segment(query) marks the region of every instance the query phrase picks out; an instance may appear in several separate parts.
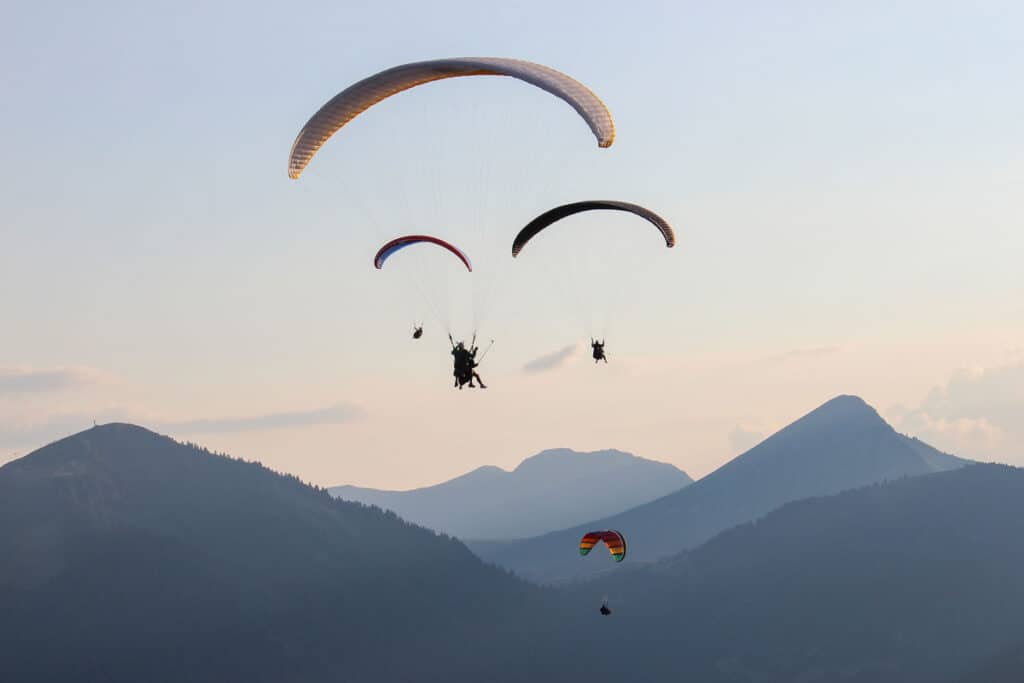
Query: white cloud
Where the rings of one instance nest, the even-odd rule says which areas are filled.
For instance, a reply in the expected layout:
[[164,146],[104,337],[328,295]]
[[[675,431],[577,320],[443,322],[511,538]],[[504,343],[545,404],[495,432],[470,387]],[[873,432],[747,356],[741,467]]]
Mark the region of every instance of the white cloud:
[[732,453],[739,454],[745,452],[759,443],[765,438],[764,433],[755,429],[749,429],[740,425],[736,425],[730,432],[728,436],[729,445]]
[[985,418],[1005,428],[1023,427],[1024,413],[1024,363],[957,371],[945,387],[936,387],[928,394],[921,407],[932,416],[952,419],[965,418]]
[[994,367],[957,370],[945,385],[933,388],[918,407],[908,410],[897,408],[890,411],[898,428],[942,449],[965,457],[996,460],[1024,465],[1024,362],[1015,362]]
[[[242,416],[169,422],[159,420],[136,411],[112,408],[91,412],[71,412],[51,414],[39,419],[6,419],[0,423],[0,448],[16,451],[34,450],[54,441],[90,428],[95,423],[130,422],[156,431],[185,436],[307,427],[312,426],[347,423],[362,418],[365,412],[359,407],[345,402],[324,408],[300,411],[270,413],[252,416]],[[0,456],[0,462],[9,458]]]
[[42,369],[16,368],[0,368],[0,396],[15,396],[38,393],[59,391],[96,383],[103,379],[102,373],[92,368],[64,368]]
[[958,418],[954,419],[936,418],[923,411],[917,410],[906,414],[900,418],[897,426],[902,431],[910,433],[942,450],[967,457],[984,459],[997,457],[1006,435],[1002,429],[985,418]]
[[98,411],[94,413],[71,412],[52,414],[40,419],[18,419],[6,418],[0,425],[0,448],[25,449],[33,450],[49,443],[92,427],[95,420],[99,423],[126,421],[131,419],[127,412],[114,409]]
[[192,420],[158,425],[160,429],[188,434],[203,434],[233,432],[241,432],[346,423],[363,417],[364,413],[362,409],[352,404],[340,403],[326,408],[298,411],[271,413],[261,415]]
[[575,354],[577,348],[577,344],[572,344],[554,352],[538,357],[526,363],[523,367],[524,373],[533,374],[549,371],[560,367]]

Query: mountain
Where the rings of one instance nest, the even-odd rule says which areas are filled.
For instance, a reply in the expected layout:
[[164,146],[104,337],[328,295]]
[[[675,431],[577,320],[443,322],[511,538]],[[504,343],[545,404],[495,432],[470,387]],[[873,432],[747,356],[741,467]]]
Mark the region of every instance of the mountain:
[[[386,491],[346,486],[329,488],[332,495],[344,499],[378,506],[395,512],[404,519],[464,539],[510,539],[534,536],[619,512],[678,490],[693,482],[688,475],[671,465],[644,459],[616,450],[581,453],[568,449],[545,450],[525,460],[511,472],[492,466],[485,466],[438,485],[407,491]],[[615,495],[601,495],[613,481]]]
[[788,502],[812,496],[826,495],[872,483],[959,467],[967,461],[942,453],[918,440],[899,434],[861,399],[850,395],[834,398],[687,488],[624,512],[534,538],[515,541],[480,541],[468,543],[477,555],[535,581],[554,582],[604,571],[603,563],[581,560],[576,549],[581,534],[593,529],[617,529],[627,536],[629,557],[634,561],[651,561],[703,543],[721,531],[756,518]]
[[1024,677],[1024,641],[1019,641],[993,655],[986,656],[981,663],[977,663],[970,667],[969,673],[950,679],[956,683],[1019,683]]
[[[347,681],[640,681],[697,680],[707,683],[753,683],[776,681],[871,683],[1020,680],[1016,678],[956,678],[973,671],[1011,676],[1024,617],[1024,469],[979,464],[795,502],[720,534],[698,547],[655,563],[614,562],[598,553],[587,558],[612,568],[602,576],[556,589],[534,587],[478,560],[462,544],[370,507],[343,501],[258,465],[228,458],[127,425],[107,425],[72,436],[0,468],[0,681]],[[598,615],[601,597],[607,597],[613,616]]]
[[1,681],[220,681],[439,680],[441,671],[465,680],[515,679],[515,651],[530,647],[544,633],[527,627],[542,593],[504,572],[481,563],[458,541],[404,522],[391,513],[331,498],[328,493],[254,464],[210,453],[131,425],[113,424],[97,427],[55,443],[0,468],[0,640],[4,645],[0,668]]
[[[578,636],[595,652],[616,652],[616,657],[601,662],[628,680],[630,667],[641,667],[643,680],[697,680],[706,682],[775,681],[874,683],[906,683],[956,680],[992,683],[1024,680],[1019,648],[1024,616],[1024,471],[1004,465],[976,465],[791,503],[754,522],[726,531],[702,546],[660,562],[630,569],[623,564],[602,578],[565,588],[576,603]],[[583,611],[595,612],[598,596],[606,595],[613,612],[608,628],[588,627]],[[975,663],[992,656],[988,668],[975,669]],[[976,675],[958,680],[957,673],[973,670]]]

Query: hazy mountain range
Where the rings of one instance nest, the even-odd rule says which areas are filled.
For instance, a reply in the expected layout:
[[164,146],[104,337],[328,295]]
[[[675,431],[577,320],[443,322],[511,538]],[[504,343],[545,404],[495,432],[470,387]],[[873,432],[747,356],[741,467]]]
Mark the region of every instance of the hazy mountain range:
[[492,466],[481,467],[459,477],[437,485],[408,491],[388,491],[339,485],[329,489],[332,495],[344,499],[378,506],[395,512],[404,519],[464,539],[512,539],[538,535],[623,511],[680,489],[693,482],[687,474],[671,465],[640,458],[616,449],[582,453],[567,449],[554,449],[544,451],[525,460],[511,472]]
[[470,548],[483,559],[494,562],[530,579],[547,582],[593,574],[607,569],[599,562],[581,560],[575,547],[582,534],[594,529],[617,529],[627,534],[629,556],[634,562],[658,559],[698,545],[725,529],[754,519],[790,501],[813,496],[824,495],[872,483],[960,467],[966,461],[940,452],[916,439],[899,434],[860,398],[840,395],[688,487],[631,510],[530,539],[502,542],[469,542]]
[[562,589],[578,601],[578,610],[594,609],[600,596],[607,596],[613,612],[608,628],[586,630],[587,647],[599,652],[616,652],[619,656],[605,663],[626,680],[634,667],[644,671],[643,680],[856,682],[861,683],[967,680],[983,683],[1024,680],[1019,648],[1024,617],[1024,470],[996,465],[970,465],[957,470],[910,478],[788,504],[758,520],[727,531],[696,549],[644,567],[621,565],[600,579]]
[[[0,681],[522,681],[639,681],[698,680],[704,683],[761,683],[775,681],[875,683],[999,682],[1017,680],[1024,607],[1024,470],[994,465],[968,465],[894,433],[859,399],[842,398],[827,404],[723,468],[748,497],[787,481],[832,486],[873,473],[888,481],[785,504],[658,561],[613,562],[601,552],[576,560],[605,569],[597,578],[555,588],[539,588],[480,561],[461,542],[402,521],[395,514],[340,500],[291,478],[129,425],[102,425],[50,445],[0,468]],[[796,462],[818,462],[809,473],[784,472]],[[722,519],[721,509],[706,502],[692,509]],[[597,614],[602,598],[608,598],[612,616]],[[669,499],[701,486],[699,481]]]
[[[1019,683],[1024,677],[1024,641],[1019,641],[987,658],[970,668],[968,673],[958,678],[956,683]],[[1014,628],[1020,629],[1019,622]]]
[[[422,680],[417,673],[447,671],[467,679],[484,680],[493,662],[510,662],[503,649],[508,642],[528,647],[532,635],[506,630],[522,624],[538,592],[501,571],[480,562],[462,544],[360,504],[345,502],[259,465],[218,456],[131,425],[110,424],[64,439],[0,468],[0,643],[0,681],[227,681]],[[473,654],[451,662],[455,643]]]

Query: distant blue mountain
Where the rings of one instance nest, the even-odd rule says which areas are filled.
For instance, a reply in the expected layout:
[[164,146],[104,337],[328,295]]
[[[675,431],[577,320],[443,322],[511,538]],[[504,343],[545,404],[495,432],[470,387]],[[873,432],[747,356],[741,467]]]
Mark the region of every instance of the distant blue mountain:
[[575,547],[579,537],[588,530],[612,528],[624,532],[629,542],[629,556],[633,561],[658,559],[701,544],[725,529],[757,518],[790,501],[827,494],[887,480],[958,468],[968,462],[941,452],[916,439],[899,434],[879,416],[877,412],[857,396],[839,396],[816,409],[687,488],[621,513],[531,539],[469,543],[471,549],[484,559],[506,567],[527,578],[544,582],[557,581],[602,571],[603,563],[581,562]]
[[[794,464],[786,453],[800,441],[868,463],[900,480],[789,503],[755,521],[727,529],[702,545],[655,562],[615,561],[600,551],[582,559],[571,542],[576,563],[609,568],[600,577],[552,589],[533,586],[477,559],[463,544],[359,503],[346,502],[254,463],[219,456],[130,425],[106,425],[66,438],[0,468],[0,681],[196,683],[362,680],[515,683],[526,679],[564,683],[644,681],[855,683],[1019,683],[1024,589],[1024,470],[1003,466],[970,464],[932,454],[921,442],[891,440],[856,403],[842,402],[799,422],[757,456],[766,467],[745,472],[779,490],[773,467],[784,470]],[[903,477],[913,461],[889,450],[899,441],[911,453],[956,471]],[[865,454],[881,449],[902,465],[885,467]],[[805,477],[818,485],[838,482],[819,473]],[[598,613],[605,599],[613,614]],[[717,512],[705,498],[702,512]]]
[[955,678],[955,683],[1020,683],[1024,678],[1024,641],[1019,641],[1010,646],[983,658],[981,662],[975,662],[969,669],[968,674]]
[[345,486],[328,489],[337,498],[375,505],[393,511],[406,520],[464,539],[510,539],[534,536],[626,510],[676,491],[692,483],[692,479],[684,472],[671,465],[641,458],[616,450],[578,452],[568,449],[545,450],[525,460],[511,472],[492,466],[485,466],[438,485],[407,491],[391,491]]
[[[697,681],[704,683],[802,682],[807,683],[1019,683],[1024,682],[1024,469],[973,463],[955,470],[922,475],[789,503],[755,521],[726,530],[699,547],[653,563],[603,563],[611,568],[602,577],[569,585],[558,591],[573,598],[580,618],[568,628],[593,652],[615,652],[604,673],[612,680]],[[602,595],[608,598],[615,624],[593,622]]]

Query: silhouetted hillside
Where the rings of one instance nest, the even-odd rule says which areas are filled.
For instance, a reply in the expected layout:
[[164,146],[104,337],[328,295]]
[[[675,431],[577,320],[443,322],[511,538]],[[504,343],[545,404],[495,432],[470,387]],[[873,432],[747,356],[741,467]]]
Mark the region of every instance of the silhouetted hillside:
[[[831,400],[702,479],[680,491],[622,513],[535,538],[509,542],[471,542],[469,547],[480,556],[533,580],[554,581],[591,574],[605,569],[598,563],[580,560],[575,545],[585,531],[610,528],[622,531],[629,539],[629,553],[633,562],[661,558],[701,544],[723,530],[758,517],[792,500],[833,493],[871,483],[958,467],[966,462],[938,451],[920,441],[898,434],[866,403],[854,396],[841,396]],[[593,495],[611,494],[615,487],[610,483]]]
[[[462,544],[359,504],[344,502],[257,465],[226,458],[126,425],[108,425],[65,439],[0,469],[0,681],[461,681],[628,681],[930,683],[989,664],[1005,672],[1024,622],[1024,470],[981,464],[795,503],[723,533],[700,547],[655,564],[614,563],[600,551],[580,561],[613,568],[603,578],[557,589],[536,589],[478,561]],[[612,617],[597,614],[602,595],[610,599]]]
[[[461,543],[399,520],[395,515],[341,500],[257,465],[214,455],[133,426],[116,424],[96,428],[52,444],[0,469],[0,681],[226,681],[435,680],[443,673],[488,681],[515,662],[506,647],[527,645],[533,636],[519,625],[538,592],[496,569],[483,566]],[[451,656],[457,642],[461,655]]]
[[607,577],[566,589],[579,604],[577,611],[596,608],[597,596],[608,595],[613,611],[614,628],[587,628],[587,619],[578,620],[593,651],[615,651],[624,677],[639,663],[658,673],[657,680],[850,682],[881,683],[943,681],[995,652],[1002,652],[975,682],[1024,681],[1022,668],[1010,679],[1020,651],[1003,651],[1011,643],[1020,641],[1024,623],[1024,470],[994,465],[973,465],[955,470],[788,504],[758,521],[729,530],[699,548],[654,565],[610,573]]
[[[404,519],[465,539],[509,539],[533,536],[625,510],[678,490],[691,483],[693,479],[674,466],[641,458],[616,450],[581,453],[565,448],[544,451],[524,461],[510,473],[493,466],[482,467],[438,485],[402,492],[340,486],[329,489],[336,497],[378,506],[395,512]],[[594,494],[614,484],[614,496]]]
[[1020,641],[992,655],[985,657],[980,663],[976,663],[969,668],[969,674],[955,677],[955,683],[1020,683],[1024,678],[1024,641]]

